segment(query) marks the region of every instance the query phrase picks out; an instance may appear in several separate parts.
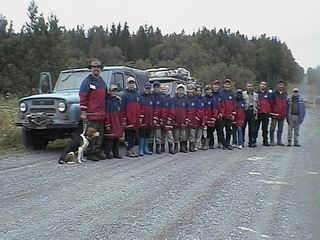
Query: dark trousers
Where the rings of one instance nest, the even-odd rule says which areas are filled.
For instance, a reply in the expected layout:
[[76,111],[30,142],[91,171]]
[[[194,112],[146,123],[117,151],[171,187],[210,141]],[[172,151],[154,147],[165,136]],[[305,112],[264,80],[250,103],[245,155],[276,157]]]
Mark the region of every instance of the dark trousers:
[[260,113],[262,114],[259,114],[257,119],[255,123],[256,127],[255,134],[255,143],[258,136],[258,135],[261,123],[262,123],[262,129],[263,143],[268,143],[268,132],[269,118],[269,114],[265,113]]
[[111,150],[114,156],[116,155],[119,155],[119,139],[115,139],[105,138],[104,141],[104,150],[106,155],[110,155],[111,152]]
[[87,124],[87,128],[90,127],[92,127],[96,129],[99,133],[99,137],[95,137],[94,140],[89,142],[89,145],[86,151],[88,155],[89,154],[98,154],[102,149],[104,132],[104,122],[102,121],[94,121],[88,120]]
[[152,129],[148,128],[142,128],[140,129],[139,130],[139,137],[147,138],[151,138],[150,137],[152,133]]
[[[216,122],[217,126],[217,133],[219,137],[220,135],[220,140],[223,146],[227,146],[230,145],[230,142],[232,134],[232,120],[230,119],[223,119],[221,120]],[[225,132],[224,134],[224,130],[225,128]]]
[[[221,143],[221,139],[220,141],[222,130],[220,131],[217,126],[214,127],[208,127],[207,130],[207,137],[209,140],[209,146],[212,147],[213,147],[215,142],[214,139],[214,131],[217,131],[217,138],[218,144]],[[218,123],[215,124],[218,125]]]
[[126,150],[130,150],[134,147],[137,134],[137,131],[134,129],[129,129],[125,130],[125,138],[128,144],[127,143],[127,147]]
[[256,123],[255,115],[253,109],[248,109],[250,110],[246,110],[245,115],[245,120],[244,125],[242,128],[243,143],[244,141],[245,143],[245,133],[246,127],[248,124],[248,143],[251,144],[255,142],[255,136],[256,132],[255,121]]

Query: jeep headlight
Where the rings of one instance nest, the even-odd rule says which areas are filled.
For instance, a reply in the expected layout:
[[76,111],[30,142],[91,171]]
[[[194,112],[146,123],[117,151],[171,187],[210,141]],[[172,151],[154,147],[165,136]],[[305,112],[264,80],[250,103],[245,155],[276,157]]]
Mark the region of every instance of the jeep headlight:
[[19,106],[20,111],[24,113],[27,111],[27,104],[25,102],[21,102]]
[[67,107],[67,106],[65,102],[59,102],[58,106],[58,110],[61,112],[65,112]]

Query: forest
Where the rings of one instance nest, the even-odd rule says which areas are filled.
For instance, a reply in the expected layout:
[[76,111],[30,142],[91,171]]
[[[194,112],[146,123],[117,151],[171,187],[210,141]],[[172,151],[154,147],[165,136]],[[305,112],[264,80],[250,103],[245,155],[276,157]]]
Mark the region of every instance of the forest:
[[250,37],[239,32],[233,32],[229,29],[208,29],[204,26],[191,34],[186,34],[183,30],[179,33],[163,34],[159,28],[151,25],[142,25],[135,31],[131,31],[127,22],[123,24],[106,23],[86,29],[81,25],[67,30],[55,15],[45,16],[39,11],[36,3],[32,0],[27,8],[28,20],[19,32],[14,30],[14,23],[8,19],[4,15],[0,15],[0,90],[2,94],[7,92],[18,95],[28,95],[37,86],[40,72],[49,70],[55,80],[60,71],[66,69],[83,67],[87,66],[89,61],[94,58],[101,60],[104,65],[124,65],[144,69],[158,67],[184,67],[190,70],[193,76],[204,84],[210,83],[216,79],[222,80],[227,77],[231,79],[237,88],[245,86],[247,81],[258,82],[265,79],[271,87],[280,79],[289,83],[301,81],[305,71],[296,61],[286,43],[275,36],[271,37],[264,35]]

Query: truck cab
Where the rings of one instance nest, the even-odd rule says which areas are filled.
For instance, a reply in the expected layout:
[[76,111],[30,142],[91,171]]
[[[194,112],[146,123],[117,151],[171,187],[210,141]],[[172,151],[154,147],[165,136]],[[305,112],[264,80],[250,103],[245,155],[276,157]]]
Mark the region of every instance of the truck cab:
[[[44,72],[40,74],[39,87],[40,94],[25,97],[19,100],[19,107],[18,116],[16,121],[16,125],[22,128],[22,138],[24,146],[28,149],[35,150],[44,149],[47,145],[49,141],[71,137],[73,132],[79,127],[80,118],[79,93],[79,89],[82,82],[91,72],[88,68],[81,68],[77,69],[72,69],[61,71],[55,86],[52,90],[52,82],[50,73]],[[136,87],[139,92],[143,91],[143,84],[149,80],[148,73],[142,70],[132,68],[123,66],[110,66],[102,68],[101,76],[106,83],[107,87],[111,84],[116,84],[121,95],[126,86],[126,79],[131,76],[136,79]]]

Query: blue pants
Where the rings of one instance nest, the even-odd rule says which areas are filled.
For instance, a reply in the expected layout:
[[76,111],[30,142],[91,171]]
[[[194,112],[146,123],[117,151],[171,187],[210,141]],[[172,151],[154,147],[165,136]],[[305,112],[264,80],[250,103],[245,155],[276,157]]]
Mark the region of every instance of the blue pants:
[[242,127],[238,126],[240,127],[238,127],[235,125],[232,126],[233,134],[233,144],[235,145],[239,145],[237,146],[243,145],[243,136]]

